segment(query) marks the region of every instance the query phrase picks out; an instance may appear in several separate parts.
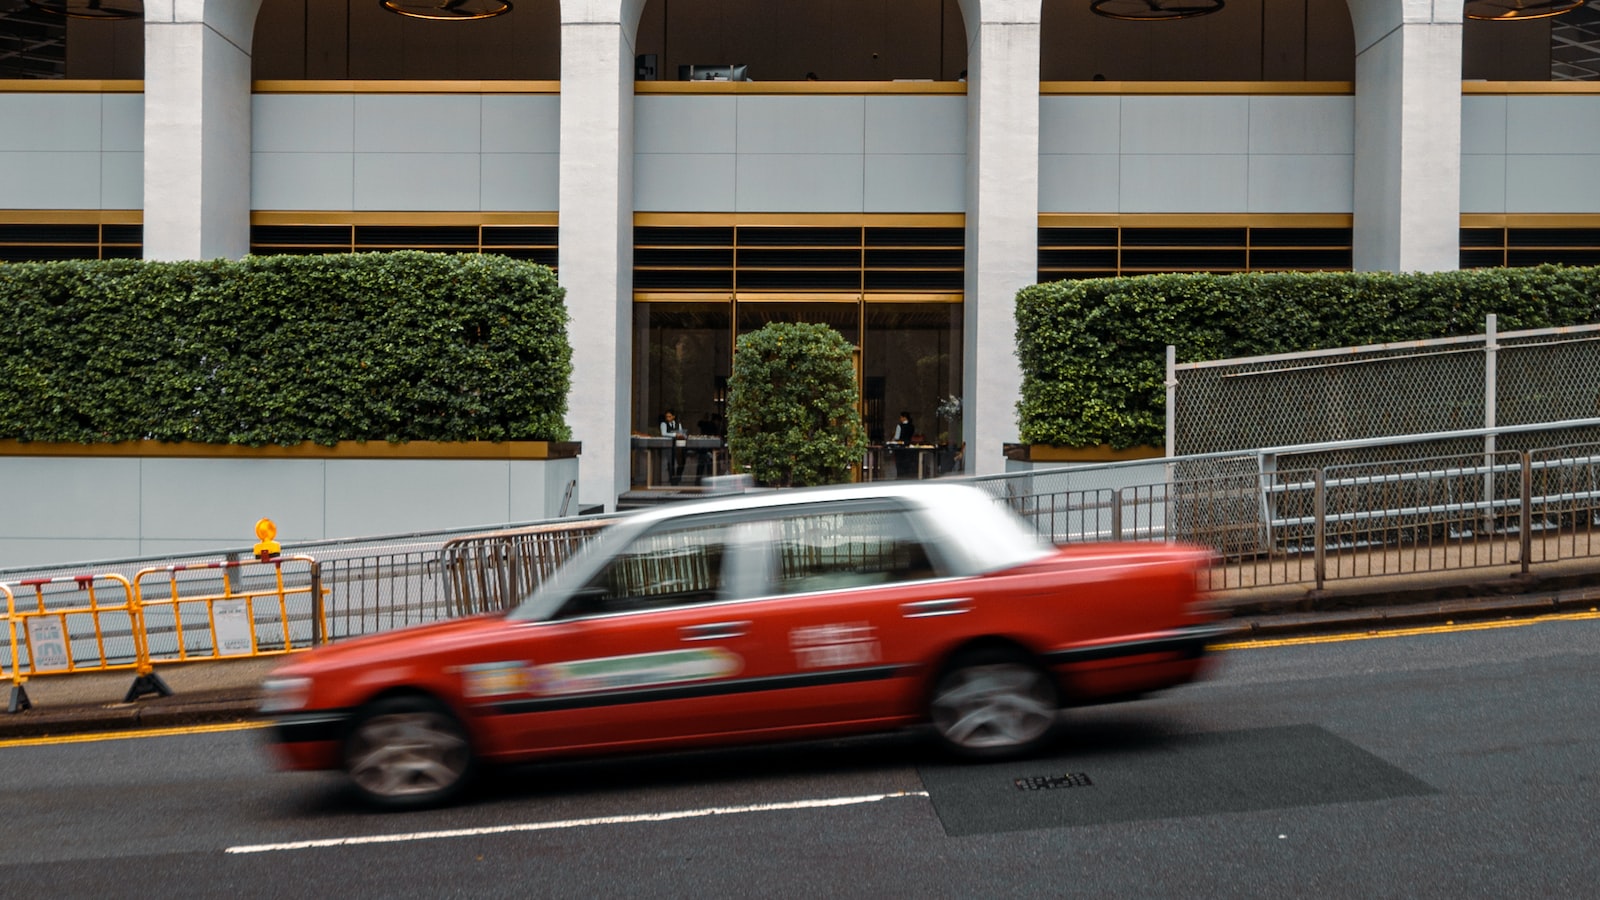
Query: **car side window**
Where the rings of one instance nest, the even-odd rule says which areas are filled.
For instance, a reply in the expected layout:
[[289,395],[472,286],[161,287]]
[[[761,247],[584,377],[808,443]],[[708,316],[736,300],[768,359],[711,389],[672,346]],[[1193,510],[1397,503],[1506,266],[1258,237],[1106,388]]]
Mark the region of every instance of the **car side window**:
[[726,523],[709,524],[681,524],[648,532],[637,538],[607,564],[577,593],[563,612],[565,616],[637,611],[715,602],[722,599],[725,561],[728,553],[732,528]]
[[783,517],[778,523],[775,569],[772,578],[773,593],[788,594],[881,585],[939,577],[935,561],[904,511],[898,509],[868,509],[832,512],[812,511]]

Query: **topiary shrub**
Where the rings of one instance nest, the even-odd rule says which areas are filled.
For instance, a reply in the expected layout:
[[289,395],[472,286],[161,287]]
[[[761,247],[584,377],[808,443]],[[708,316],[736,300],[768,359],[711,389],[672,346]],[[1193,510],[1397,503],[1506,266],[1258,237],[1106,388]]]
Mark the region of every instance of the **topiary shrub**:
[[859,396],[851,346],[839,333],[826,325],[774,323],[740,337],[736,343],[729,388],[727,445],[735,471],[748,470],[759,483],[782,487],[848,482],[851,467],[859,463],[866,446],[856,405]]

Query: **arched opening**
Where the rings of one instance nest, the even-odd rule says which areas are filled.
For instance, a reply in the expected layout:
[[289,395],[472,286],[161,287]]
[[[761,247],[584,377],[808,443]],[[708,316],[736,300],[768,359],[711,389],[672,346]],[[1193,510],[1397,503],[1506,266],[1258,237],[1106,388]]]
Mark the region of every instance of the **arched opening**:
[[1088,0],[1044,0],[1041,24],[1041,81],[1351,81],[1354,77],[1354,34],[1346,0],[1230,0],[1214,14],[1168,21],[1125,21],[1094,14]]
[[762,81],[836,81],[957,80],[967,67],[965,29],[957,0],[766,0],[757,4],[743,0],[650,0],[644,9],[638,32],[637,51],[641,58],[640,80],[687,80],[697,66],[715,78],[731,66],[743,66],[743,79]]
[[144,42],[141,0],[107,0],[91,11],[86,4],[64,0],[30,3],[25,0],[0,0],[0,79],[139,79],[143,77]]
[[1556,16],[1500,21],[1467,18],[1463,31],[1463,78],[1467,80],[1506,81],[1600,81],[1600,5],[1591,3]]
[[478,19],[447,20],[418,18],[394,13],[374,0],[264,0],[256,25],[253,50],[253,79],[263,80],[557,80],[560,72],[559,0],[517,0],[507,14]]

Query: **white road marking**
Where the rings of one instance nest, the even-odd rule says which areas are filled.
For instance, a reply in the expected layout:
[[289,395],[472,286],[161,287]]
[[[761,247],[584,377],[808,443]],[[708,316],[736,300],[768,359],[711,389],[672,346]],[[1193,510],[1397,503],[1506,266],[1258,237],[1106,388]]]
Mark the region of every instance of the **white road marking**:
[[243,854],[430,840],[611,825],[662,822],[683,819],[762,812],[851,806],[907,797],[929,797],[928,791],[906,791],[892,793],[759,804],[542,822],[524,823],[474,828],[382,835],[372,835],[228,847],[225,852],[231,854]]

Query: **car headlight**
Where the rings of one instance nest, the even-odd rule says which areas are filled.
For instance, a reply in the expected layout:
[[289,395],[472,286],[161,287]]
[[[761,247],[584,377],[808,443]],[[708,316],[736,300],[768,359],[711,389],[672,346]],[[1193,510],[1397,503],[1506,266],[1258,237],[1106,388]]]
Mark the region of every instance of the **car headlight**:
[[293,678],[273,678],[262,682],[260,712],[267,714],[285,712],[304,708],[309,699],[312,683],[310,678],[297,677]]

